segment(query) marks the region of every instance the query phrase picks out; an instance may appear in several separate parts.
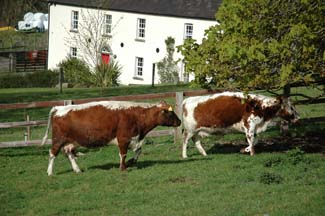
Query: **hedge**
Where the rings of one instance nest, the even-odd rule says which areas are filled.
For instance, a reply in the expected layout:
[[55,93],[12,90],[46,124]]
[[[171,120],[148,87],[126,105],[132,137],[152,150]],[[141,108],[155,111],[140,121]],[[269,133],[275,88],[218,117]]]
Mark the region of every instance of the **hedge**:
[[50,71],[48,70],[44,70],[46,71],[42,71],[27,73],[22,73],[24,74],[16,73],[0,75],[0,88],[19,88],[40,87],[52,87],[56,85],[58,83],[59,75],[57,72]]

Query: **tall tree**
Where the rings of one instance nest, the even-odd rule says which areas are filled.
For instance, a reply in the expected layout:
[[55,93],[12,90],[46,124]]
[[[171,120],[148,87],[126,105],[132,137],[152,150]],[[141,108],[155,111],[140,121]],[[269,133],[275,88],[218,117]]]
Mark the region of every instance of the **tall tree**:
[[279,88],[298,82],[310,83],[316,79],[325,79],[325,73],[325,24],[324,20],[325,12],[323,0],[294,0],[284,1],[262,0],[224,0],[215,16],[220,24],[212,27],[206,31],[206,36],[200,45],[194,40],[187,40],[178,50],[183,54],[186,65],[186,71],[195,74],[195,82],[210,87],[216,86],[221,87],[246,89],[253,88],[262,88],[266,89]]
[[1,0],[0,7],[0,26],[14,26],[18,24],[18,21],[23,19],[24,15],[28,12],[40,12],[47,13],[48,9],[47,4],[47,0]]

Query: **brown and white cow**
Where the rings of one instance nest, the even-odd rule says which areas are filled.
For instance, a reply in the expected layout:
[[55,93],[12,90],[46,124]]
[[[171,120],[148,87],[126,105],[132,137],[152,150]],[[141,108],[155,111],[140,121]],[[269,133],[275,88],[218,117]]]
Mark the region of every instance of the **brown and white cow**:
[[118,146],[120,158],[120,169],[125,170],[127,166],[125,160],[127,155],[128,147],[135,151],[135,156],[127,163],[136,162],[141,152],[141,148],[145,135],[157,126],[171,126],[176,127],[180,125],[181,121],[173,111],[171,106],[163,101],[157,104],[141,103],[118,101],[102,101],[77,105],[59,106],[53,107],[50,112],[47,130],[42,143],[43,145],[46,141],[52,123],[52,146],[49,153],[48,175],[53,175],[53,166],[55,158],[62,147],[71,163],[73,170],[78,173],[80,170],[75,160],[75,147],[81,146],[90,148],[104,146],[110,143]]
[[216,133],[223,133],[235,130],[245,133],[249,146],[245,148],[245,152],[250,152],[250,155],[254,155],[254,146],[257,142],[256,135],[266,130],[272,119],[276,117],[279,117],[285,120],[294,122],[298,120],[298,114],[288,98],[279,97],[277,98],[267,97],[262,95],[244,94],[240,92],[224,92],[206,96],[189,97],[183,101],[183,114],[184,138],[182,152],[182,157],[187,158],[187,146],[190,139],[192,139],[200,153],[205,156],[207,155],[200,142],[199,136],[205,136]]

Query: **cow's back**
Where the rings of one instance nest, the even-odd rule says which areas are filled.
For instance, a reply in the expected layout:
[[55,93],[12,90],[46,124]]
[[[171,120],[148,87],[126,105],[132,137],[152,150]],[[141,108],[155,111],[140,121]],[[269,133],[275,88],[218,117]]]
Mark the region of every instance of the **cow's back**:
[[[195,128],[205,127],[210,128],[220,128],[229,127],[241,121],[244,115],[245,115],[246,107],[244,103],[242,103],[242,99],[237,97],[232,96],[220,95],[220,96],[208,99],[200,102],[196,104],[184,104],[185,113],[188,115],[184,115],[184,124],[190,126],[191,123],[187,121],[193,121]],[[197,103],[193,101],[189,101],[189,103]]]
[[62,116],[53,115],[53,132],[56,137],[61,137],[69,142],[77,142],[79,145],[87,147],[96,147],[101,146],[106,144],[116,137],[116,134],[121,115],[123,115],[123,111],[117,110],[108,109],[102,106],[95,106],[84,109],[71,111]]

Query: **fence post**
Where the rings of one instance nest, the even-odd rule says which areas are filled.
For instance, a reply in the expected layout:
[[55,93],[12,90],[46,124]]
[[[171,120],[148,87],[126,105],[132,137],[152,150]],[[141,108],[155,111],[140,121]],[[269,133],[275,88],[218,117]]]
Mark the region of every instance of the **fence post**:
[[[176,98],[175,107],[175,111],[177,115],[181,120],[182,118],[182,108],[183,96],[183,92],[176,92]],[[174,142],[175,144],[182,139],[182,125],[176,128],[175,127],[174,138]]]
[[59,90],[60,94],[62,94],[62,90],[63,76],[63,71],[62,66],[59,71]]
[[64,106],[71,105],[73,104],[72,100],[64,100]]
[[[31,127],[29,126],[27,126],[27,140],[30,141],[31,139]],[[27,123],[31,122],[30,121],[30,116],[28,115],[27,114],[26,119]]]

